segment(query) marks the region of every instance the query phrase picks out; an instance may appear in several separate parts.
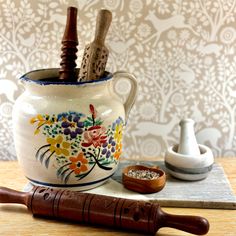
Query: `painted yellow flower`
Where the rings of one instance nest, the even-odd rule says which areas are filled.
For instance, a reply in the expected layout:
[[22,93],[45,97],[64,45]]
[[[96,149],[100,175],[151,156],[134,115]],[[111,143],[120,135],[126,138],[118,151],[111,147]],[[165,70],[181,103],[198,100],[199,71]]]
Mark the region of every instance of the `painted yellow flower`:
[[68,156],[69,155],[69,151],[68,150],[70,147],[70,143],[63,141],[63,137],[60,135],[59,135],[55,138],[47,138],[47,141],[50,145],[50,150],[51,152],[55,152],[57,156],[58,155],[62,155],[61,154],[65,156]]
[[51,120],[49,116],[50,115],[41,116],[43,115],[39,114],[37,116],[30,119],[30,124],[33,124],[37,122],[37,127],[34,133],[35,135],[39,133],[40,132],[40,128],[44,125],[47,125],[45,124],[49,125],[53,124],[53,123],[55,119],[54,116]]
[[122,128],[123,130],[122,124],[117,124],[115,128],[115,132],[114,137],[117,143],[120,143],[122,139]]
[[114,158],[117,160],[119,160],[120,156],[122,153],[122,144],[120,143],[116,145],[116,150],[114,154]]

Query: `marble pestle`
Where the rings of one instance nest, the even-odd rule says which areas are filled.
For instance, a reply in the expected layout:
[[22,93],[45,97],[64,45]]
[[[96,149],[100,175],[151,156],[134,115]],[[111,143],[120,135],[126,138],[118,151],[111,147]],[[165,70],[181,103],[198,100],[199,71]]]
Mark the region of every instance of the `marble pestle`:
[[180,136],[180,141],[178,147],[178,153],[186,155],[200,155],[200,150],[195,136],[194,127],[194,121],[191,119],[182,119],[179,124],[181,129]]

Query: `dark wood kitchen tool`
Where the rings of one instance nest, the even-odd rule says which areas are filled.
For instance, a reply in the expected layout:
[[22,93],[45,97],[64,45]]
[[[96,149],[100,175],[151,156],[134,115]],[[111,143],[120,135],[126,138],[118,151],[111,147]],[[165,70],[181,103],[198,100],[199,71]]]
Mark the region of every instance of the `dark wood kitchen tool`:
[[112,18],[112,13],[105,9],[103,9],[98,12],[97,18],[96,25],[95,37],[92,43],[88,44],[85,48],[81,65],[79,73],[78,81],[82,82],[83,81],[87,81],[99,79],[103,74],[105,70],[106,64],[108,57],[109,52],[104,43],[105,42],[105,38],[109,28]]
[[[123,169],[122,178],[123,185],[128,189],[138,192],[143,193],[152,193],[160,191],[164,188],[166,181],[166,177],[165,172],[157,167],[148,167],[140,165],[136,165],[132,166],[127,166],[127,167]],[[137,172],[138,173],[142,173],[142,171],[145,171],[150,174],[147,174],[139,177],[130,175],[129,173],[133,173]],[[152,173],[156,174],[158,177],[156,178],[152,177]]]
[[173,215],[163,212],[160,207],[159,204],[142,201],[132,200],[99,195],[79,192],[41,187],[35,187],[29,192],[19,192],[8,188],[0,187],[0,203],[17,203],[26,205],[31,212],[36,215],[51,217],[81,222],[107,226],[116,228],[142,232],[146,234],[154,234],[162,227],[170,227],[185,231],[193,234],[202,235],[206,234],[209,229],[209,222],[204,218],[196,216]]
[[77,77],[75,73],[76,63],[77,56],[76,55],[78,42],[77,33],[77,8],[73,7],[68,7],[67,12],[67,20],[65,29],[64,34],[62,40],[62,45],[61,52],[62,50],[61,56],[61,60],[60,65],[61,67],[59,71],[60,76],[59,77],[60,80],[71,81],[77,81]]

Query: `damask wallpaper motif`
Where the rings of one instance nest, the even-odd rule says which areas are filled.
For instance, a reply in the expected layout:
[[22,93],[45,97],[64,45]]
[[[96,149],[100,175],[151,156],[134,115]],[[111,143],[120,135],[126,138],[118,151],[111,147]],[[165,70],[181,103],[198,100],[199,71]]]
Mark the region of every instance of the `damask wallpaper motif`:
[[[80,64],[84,46],[91,41],[93,36],[97,11],[102,8],[110,9],[113,13],[113,21],[106,40],[110,53],[107,69],[112,72],[119,70],[126,70],[136,75],[139,83],[139,90],[137,100],[130,114],[125,137],[125,156],[130,158],[153,157],[162,155],[169,145],[178,142],[179,136],[179,130],[178,123],[181,118],[188,117],[196,121],[195,128],[199,142],[207,145],[212,148],[215,156],[236,156],[236,36],[236,0],[175,0],[171,1],[161,0],[73,0],[20,0],[16,1],[6,0],[0,0],[0,157],[5,160],[16,159],[12,135],[12,105],[23,89],[18,80],[21,75],[28,71],[40,68],[58,67],[60,60],[60,44],[65,24],[67,6],[72,5],[78,7],[78,26],[79,44],[78,66]],[[122,83],[116,84],[116,90],[122,96],[127,96],[129,85],[125,79]]]

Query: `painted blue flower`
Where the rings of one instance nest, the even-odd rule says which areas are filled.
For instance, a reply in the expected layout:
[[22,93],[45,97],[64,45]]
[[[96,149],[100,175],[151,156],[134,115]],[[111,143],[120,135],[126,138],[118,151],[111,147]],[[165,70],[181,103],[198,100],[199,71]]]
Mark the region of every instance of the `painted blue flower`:
[[107,143],[106,141],[102,146],[103,147],[102,151],[102,155],[105,155],[107,159],[108,158],[112,155],[110,154],[113,154],[115,152],[116,148],[116,143],[114,139],[112,138],[114,137],[110,137]]
[[71,111],[67,112],[63,112],[57,115],[57,117],[58,121],[62,121],[66,119],[66,118],[71,116],[76,117],[76,116],[82,118],[80,117],[85,117],[85,115],[79,112]]
[[114,122],[113,122],[112,126],[112,130],[115,130],[117,125],[123,124],[124,122],[122,118],[121,117],[117,117],[119,118]]
[[70,135],[70,136],[72,139],[78,137],[76,136],[83,133],[84,123],[81,121],[80,120],[81,117],[79,115],[75,114],[70,114],[63,118],[63,121],[61,125],[63,129],[63,133],[66,135]]

